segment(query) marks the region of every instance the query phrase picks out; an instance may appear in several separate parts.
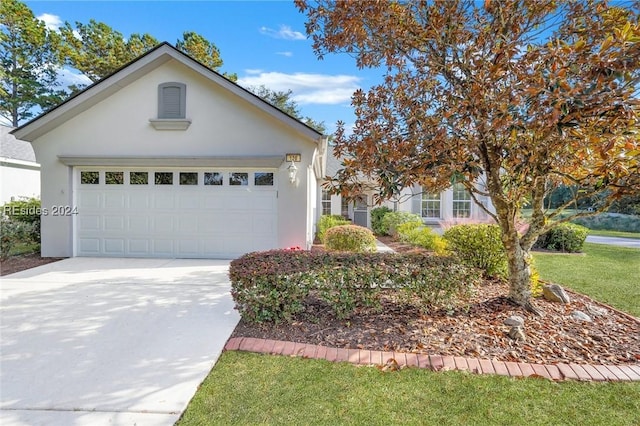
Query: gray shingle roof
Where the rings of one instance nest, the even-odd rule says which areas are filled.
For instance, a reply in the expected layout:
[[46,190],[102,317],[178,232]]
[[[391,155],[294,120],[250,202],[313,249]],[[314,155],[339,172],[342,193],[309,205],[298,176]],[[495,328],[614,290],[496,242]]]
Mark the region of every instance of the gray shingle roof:
[[9,133],[13,128],[1,125],[0,126],[0,157],[32,162],[36,162],[36,159],[34,151],[30,143],[28,142],[16,139],[13,135]]

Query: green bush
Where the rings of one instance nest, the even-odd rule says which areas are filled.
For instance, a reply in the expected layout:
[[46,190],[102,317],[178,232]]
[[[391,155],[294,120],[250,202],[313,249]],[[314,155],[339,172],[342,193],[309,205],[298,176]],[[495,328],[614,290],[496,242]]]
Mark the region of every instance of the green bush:
[[245,255],[231,262],[229,273],[232,285],[232,294],[236,308],[247,322],[269,322],[291,321],[296,314],[304,310],[306,298],[313,296],[327,303],[337,317],[346,318],[353,314],[358,307],[370,307],[379,309],[381,305],[380,295],[386,291],[403,291],[413,300],[419,300],[422,309],[426,310],[441,306],[451,306],[457,297],[466,295],[479,278],[478,271],[460,264],[456,258],[441,256],[430,256],[419,254],[324,252],[274,250],[266,252],[256,252]]
[[627,232],[640,232],[640,217],[632,215],[628,215],[613,213],[603,213],[593,216],[589,216],[576,219],[572,221],[573,223],[584,226],[590,229],[599,230],[607,230]]
[[374,234],[379,235],[386,235],[384,226],[383,225],[383,219],[386,214],[392,212],[392,210],[385,206],[381,206],[383,207],[378,207],[371,210],[371,226]]
[[456,254],[464,264],[481,269],[490,277],[504,277],[507,273],[507,260],[506,253],[501,238],[501,231],[498,225],[480,224],[464,224],[454,226],[447,230],[443,235],[448,244],[448,248]]
[[28,242],[31,234],[33,234],[34,224],[26,223],[12,219],[5,215],[0,216],[0,260],[6,260],[11,254],[13,248],[18,244],[24,242]]
[[384,215],[382,222],[381,229],[385,232],[381,235],[390,235],[395,237],[397,234],[397,227],[403,223],[414,222],[422,222],[422,219],[419,215],[407,212],[391,212]]
[[7,203],[2,206],[2,214],[6,215],[11,220],[15,222],[28,225],[22,229],[21,234],[22,242],[28,243],[29,242],[40,243],[41,213],[41,201],[36,198],[24,198],[26,199],[12,201]]
[[325,234],[325,246],[328,250],[358,252],[372,252],[376,250],[376,240],[374,235],[371,230],[357,225],[340,225],[328,229]]
[[581,252],[589,230],[585,227],[570,223],[562,223],[557,225],[549,231],[539,237],[535,247],[551,250],[566,252]]
[[338,215],[324,215],[321,216],[317,225],[317,237],[324,245],[326,231],[331,228],[337,226],[350,224],[351,222],[343,217]]
[[446,240],[445,240],[434,232],[432,229],[426,226],[421,222],[407,222],[402,224],[397,227],[397,237],[400,241],[429,250],[431,250],[439,254],[445,254],[447,245]]

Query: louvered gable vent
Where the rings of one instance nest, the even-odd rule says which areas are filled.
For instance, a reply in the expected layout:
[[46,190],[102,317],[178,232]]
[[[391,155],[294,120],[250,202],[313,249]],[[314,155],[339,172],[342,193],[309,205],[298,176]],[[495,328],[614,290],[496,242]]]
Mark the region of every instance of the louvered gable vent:
[[164,83],[159,86],[159,101],[158,118],[163,119],[184,119],[186,116],[186,85],[182,83]]

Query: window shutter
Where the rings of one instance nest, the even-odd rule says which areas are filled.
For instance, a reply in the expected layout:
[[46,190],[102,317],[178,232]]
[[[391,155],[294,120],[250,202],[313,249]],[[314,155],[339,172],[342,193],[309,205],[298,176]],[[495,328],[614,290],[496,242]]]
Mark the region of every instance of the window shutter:
[[417,195],[413,195],[411,199],[411,213],[417,214],[421,216],[422,216],[421,211],[422,207],[421,203],[422,199],[421,191],[424,189],[421,187],[416,185],[412,189],[412,193]]
[[164,83],[159,86],[158,118],[163,119],[182,119],[186,118],[186,86],[182,83]]

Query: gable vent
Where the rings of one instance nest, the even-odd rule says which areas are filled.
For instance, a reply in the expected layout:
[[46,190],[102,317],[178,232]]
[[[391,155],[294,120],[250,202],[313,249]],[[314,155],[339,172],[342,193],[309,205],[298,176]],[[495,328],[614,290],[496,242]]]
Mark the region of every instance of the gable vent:
[[186,85],[182,83],[164,83],[159,86],[159,93],[158,118],[163,119],[184,119],[186,116]]

